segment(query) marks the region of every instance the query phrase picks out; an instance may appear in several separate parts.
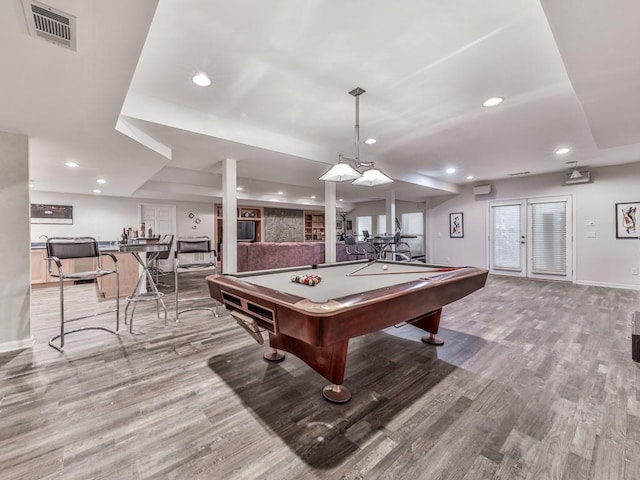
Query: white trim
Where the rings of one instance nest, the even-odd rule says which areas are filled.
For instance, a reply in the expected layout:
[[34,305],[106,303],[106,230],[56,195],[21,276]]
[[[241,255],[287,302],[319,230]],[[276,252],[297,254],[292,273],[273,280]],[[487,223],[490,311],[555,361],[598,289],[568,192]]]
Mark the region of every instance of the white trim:
[[35,345],[35,341],[34,337],[28,337],[30,338],[0,344],[0,353],[8,352],[17,350],[21,350],[27,348],[31,348]]
[[582,280],[574,282],[579,285],[592,286],[602,287],[607,288],[617,288],[622,289],[635,290],[640,291],[640,285],[621,284],[615,283],[601,282],[597,282],[587,281]]

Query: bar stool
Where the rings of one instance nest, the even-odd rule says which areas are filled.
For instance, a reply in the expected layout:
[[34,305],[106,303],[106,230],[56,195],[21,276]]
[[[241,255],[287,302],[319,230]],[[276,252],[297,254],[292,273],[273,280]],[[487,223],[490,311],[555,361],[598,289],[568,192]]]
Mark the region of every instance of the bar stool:
[[212,312],[216,318],[218,315],[216,307],[200,306],[191,307],[180,310],[179,305],[179,273],[192,271],[211,270],[217,274],[217,258],[216,251],[211,248],[211,241],[209,237],[205,236],[199,237],[187,237],[176,240],[176,245],[174,265],[175,291],[175,320],[178,321],[180,315],[188,311],[201,310],[207,310]]
[[[48,267],[49,275],[59,279],[60,307],[60,334],[53,337],[48,342],[51,347],[63,353],[65,339],[65,335],[86,330],[102,330],[116,335],[119,329],[119,314],[120,310],[119,295],[119,277],[118,262],[116,256],[110,253],[100,253],[97,241],[92,237],[52,237],[47,240],[46,245]],[[65,319],[65,304],[64,300],[65,280],[81,281],[92,280],[111,274],[116,274],[116,309],[99,312],[68,319]],[[70,322],[101,315],[116,312],[116,326],[114,330],[101,326],[87,326],[65,332],[65,324]],[[63,268],[63,259],[94,258],[94,270],[74,273],[73,268]],[[106,269],[102,267],[101,260],[102,256],[109,256],[114,263],[114,269]],[[61,339],[59,345],[53,343],[57,338]]]

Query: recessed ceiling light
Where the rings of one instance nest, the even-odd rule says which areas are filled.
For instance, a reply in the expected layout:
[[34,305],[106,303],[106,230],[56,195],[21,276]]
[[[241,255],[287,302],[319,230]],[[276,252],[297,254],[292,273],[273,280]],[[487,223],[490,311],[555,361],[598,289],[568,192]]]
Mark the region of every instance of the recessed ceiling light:
[[282,191],[278,191],[278,195],[282,195],[285,193]]
[[79,167],[79,164],[75,162],[71,161],[69,161],[64,164],[68,167],[75,168]]
[[209,75],[203,72],[200,72],[195,75],[192,78],[193,83],[201,87],[207,87],[211,85],[211,81]]
[[344,200],[341,198],[339,199],[337,200],[341,202]]
[[456,169],[451,167],[449,168],[447,168],[446,171],[447,174],[452,174],[456,172]]
[[34,187],[34,183],[30,183],[28,184],[29,188],[33,188]]
[[496,106],[500,104],[504,101],[504,98],[500,97],[491,97],[489,98],[483,102],[483,106],[488,107]]
[[243,187],[239,186],[235,189],[238,191],[242,191],[243,189]]
[[378,141],[374,138],[367,138],[364,143],[370,145],[374,144]]
[[96,183],[101,184],[105,184],[108,182],[104,179],[100,178],[96,180]]
[[566,147],[562,147],[560,148],[559,148],[554,152],[558,155],[563,155],[568,154],[571,150],[571,149]]
[[103,192],[99,189],[95,189],[94,188],[93,193],[100,193]]
[[465,178],[468,180],[470,180],[474,179],[474,176],[473,175],[469,175]]
[[316,199],[316,196],[314,195],[311,196],[312,199]]

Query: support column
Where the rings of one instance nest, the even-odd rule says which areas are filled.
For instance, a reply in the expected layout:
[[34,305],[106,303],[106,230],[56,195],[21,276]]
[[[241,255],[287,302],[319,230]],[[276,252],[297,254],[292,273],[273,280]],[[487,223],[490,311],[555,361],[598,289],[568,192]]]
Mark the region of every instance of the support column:
[[386,233],[391,234],[395,234],[395,219],[396,217],[395,190],[388,190],[386,197]]
[[336,182],[325,182],[325,262],[330,263],[336,262],[336,190]]
[[431,199],[427,198],[425,202],[425,209],[423,221],[423,250],[426,264],[431,262],[430,256],[430,252],[428,248],[432,243],[434,241],[428,235],[430,230],[429,225],[431,214],[430,210],[431,206]]
[[3,206],[0,210],[0,243],[3,247],[3,262],[0,271],[0,346],[0,352],[26,348],[34,345],[31,335],[30,316],[31,271],[30,264],[31,259],[30,244],[30,214],[28,154],[28,136],[0,132],[0,202]]
[[222,163],[222,191],[223,195],[222,202],[223,226],[222,245],[222,265],[223,273],[233,273],[237,272],[237,199],[236,195],[237,189],[237,169],[236,160],[232,159],[225,159]]

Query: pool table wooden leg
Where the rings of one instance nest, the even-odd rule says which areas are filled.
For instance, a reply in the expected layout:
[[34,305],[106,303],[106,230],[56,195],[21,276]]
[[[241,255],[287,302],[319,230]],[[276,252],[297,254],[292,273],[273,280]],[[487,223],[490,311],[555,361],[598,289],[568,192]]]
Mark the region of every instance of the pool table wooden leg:
[[281,352],[280,352],[275,348],[271,347],[268,351],[263,354],[263,358],[266,360],[273,362],[280,362],[284,360],[285,358],[285,354]]
[[[323,346],[313,345],[282,334],[276,335],[269,333],[269,343],[272,348],[289,352],[295,355],[333,384],[325,388],[323,392],[323,396],[332,402],[341,403],[348,401],[351,397],[350,391],[342,385],[344,378],[344,374],[346,363],[348,344],[348,340],[343,340],[327,346]],[[333,392],[326,392],[330,390]]]
[[438,331],[441,317],[442,309],[440,308],[408,322],[409,323],[417,327],[430,333],[430,335],[422,337],[422,342],[438,346],[444,344],[444,340],[436,335]]

